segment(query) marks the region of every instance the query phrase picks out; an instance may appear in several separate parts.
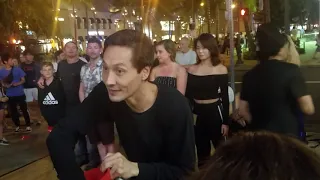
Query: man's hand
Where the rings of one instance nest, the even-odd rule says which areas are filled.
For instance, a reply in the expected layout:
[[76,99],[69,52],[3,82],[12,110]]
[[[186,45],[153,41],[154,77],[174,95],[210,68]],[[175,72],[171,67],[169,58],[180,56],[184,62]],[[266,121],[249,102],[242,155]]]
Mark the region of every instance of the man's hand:
[[40,78],[37,83],[39,87],[39,88],[44,89],[44,81],[43,77],[40,77]]
[[12,83],[12,86],[15,87],[20,85],[20,83],[18,82],[14,83]]
[[122,154],[118,153],[112,154],[114,153],[108,153],[107,155],[102,162],[100,168],[102,172],[104,172],[109,168],[111,169],[110,172],[112,179],[119,177],[121,177],[125,179],[129,179],[129,178],[138,176],[139,172],[138,164],[133,162],[128,161]]
[[221,127],[221,132],[223,136],[228,136],[229,128],[229,126],[228,125],[224,125],[224,123]]
[[6,88],[9,88],[13,85],[11,84],[4,84],[2,85]]

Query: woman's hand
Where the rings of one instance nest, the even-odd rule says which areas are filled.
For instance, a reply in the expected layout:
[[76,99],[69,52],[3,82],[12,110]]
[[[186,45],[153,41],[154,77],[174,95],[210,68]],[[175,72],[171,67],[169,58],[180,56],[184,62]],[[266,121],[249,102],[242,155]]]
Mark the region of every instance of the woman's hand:
[[223,136],[228,136],[229,128],[229,126],[224,124],[221,126],[221,132]]

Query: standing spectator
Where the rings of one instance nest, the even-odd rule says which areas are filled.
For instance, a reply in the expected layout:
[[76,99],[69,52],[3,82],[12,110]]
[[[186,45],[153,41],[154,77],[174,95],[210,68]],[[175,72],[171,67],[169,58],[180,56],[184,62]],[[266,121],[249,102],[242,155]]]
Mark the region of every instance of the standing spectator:
[[159,61],[159,65],[153,68],[151,73],[150,76],[150,81],[154,81],[157,84],[165,85],[171,87],[175,88],[183,94],[185,94],[185,92],[187,81],[187,74],[185,68],[184,68],[175,62],[175,59],[176,51],[174,42],[170,40],[163,40],[156,44],[157,61],[158,60]]
[[[83,65],[81,69],[81,80],[79,92],[79,96],[81,103],[86,98],[87,98],[90,93],[94,88],[97,85],[102,81],[102,60],[101,56],[102,50],[102,45],[100,40],[96,38],[89,38],[86,52],[90,59],[88,64]],[[97,144],[91,144],[87,136],[81,136],[77,145],[76,146],[76,155],[78,159],[82,160],[89,161],[85,168],[87,170],[97,167],[101,163],[97,147]]]
[[195,52],[189,47],[190,42],[188,38],[184,37],[180,40],[180,47],[179,51],[177,51],[175,59],[178,64],[185,66],[192,65],[196,63],[196,57],[197,57]]
[[239,109],[240,115],[242,115],[248,124],[248,128],[253,131],[265,130],[288,135],[300,138],[301,128],[301,114],[310,115],[314,113],[314,107],[312,99],[307,90],[306,84],[299,68],[296,64],[296,60],[289,60],[291,56],[298,56],[296,49],[290,47],[294,46],[293,42],[288,40],[287,36],[280,33],[279,29],[271,24],[264,24],[259,27],[257,33],[257,39],[263,59],[260,59],[260,63],[244,75],[241,93],[241,99]]
[[0,88],[0,145],[9,145],[9,143],[6,139],[3,134],[4,124],[5,126],[4,120],[4,116],[5,118],[4,113],[5,101],[7,101],[7,97],[5,97],[4,90],[2,86]]
[[[59,62],[58,67],[56,74],[57,77],[61,80],[66,96],[66,114],[72,112],[75,107],[80,104],[79,96],[80,80],[80,73],[82,66],[87,63],[80,60],[78,56],[78,49],[77,45],[73,42],[72,41],[65,44],[64,51],[66,59]],[[44,88],[44,79],[41,77],[38,82],[38,84],[40,88]]]
[[59,120],[63,118],[65,115],[65,96],[62,85],[60,81],[60,79],[56,78],[53,76],[54,72],[54,68],[52,63],[48,62],[44,62],[46,63],[43,63],[41,69],[41,73],[43,77],[45,80],[44,88],[43,89],[39,88],[39,94],[38,92],[39,100],[39,104],[41,112],[42,115],[47,122],[48,124],[48,131],[51,132],[53,127],[57,124]]
[[19,67],[14,67],[13,61],[12,60],[12,56],[8,54],[4,54],[1,59],[4,64],[5,64],[5,68],[0,69],[0,79],[2,84],[6,89],[6,94],[9,98],[8,105],[10,113],[11,113],[12,119],[16,127],[15,132],[19,132],[20,130],[20,124],[19,115],[17,107],[19,105],[24,117],[26,124],[26,130],[27,132],[31,132],[32,130],[30,126],[30,119],[27,107],[26,98],[26,97],[24,93],[23,85],[25,82],[25,77],[26,75],[24,71]]
[[60,51],[55,52],[54,57],[54,61],[52,63],[54,68],[54,72],[57,72],[58,67],[58,63],[63,60],[65,59],[65,55],[63,51],[62,50],[58,50]]
[[313,58],[313,59],[317,59],[316,56],[319,51],[320,53],[320,32],[317,36],[316,43],[316,47],[317,47],[314,53]]
[[[21,63],[21,68],[25,73],[26,74],[25,78],[26,82],[24,84],[24,92],[26,96],[26,101],[28,105],[32,110],[31,117],[33,118],[37,117],[37,114],[41,114],[39,112],[39,107],[37,102],[38,98],[38,95],[37,82],[40,77],[40,68],[38,64],[34,61],[34,55],[32,51],[27,49],[22,53],[25,57],[25,62]],[[37,125],[40,125],[41,123],[40,119],[37,119]]]
[[238,57],[236,64],[242,64],[244,63],[242,59],[242,48],[241,43],[242,45],[243,39],[241,37],[240,33],[239,32],[236,36],[235,41],[235,46],[237,54],[237,59]]

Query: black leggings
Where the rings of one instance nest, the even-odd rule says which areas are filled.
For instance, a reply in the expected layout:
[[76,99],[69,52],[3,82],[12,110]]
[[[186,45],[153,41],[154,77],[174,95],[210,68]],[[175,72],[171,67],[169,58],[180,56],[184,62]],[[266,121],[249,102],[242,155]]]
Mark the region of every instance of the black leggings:
[[195,128],[195,137],[197,150],[198,162],[198,166],[200,167],[205,164],[208,159],[209,159],[211,151],[211,141],[213,145],[216,149],[218,147],[222,139],[221,127],[222,125],[222,119],[221,115],[222,111],[223,110],[219,111],[218,104],[220,104],[220,102],[215,102],[217,103],[207,104],[195,104],[194,112],[197,116],[197,118]]
[[20,126],[19,113],[17,107],[19,105],[24,117],[26,124],[26,126],[30,126],[30,118],[26,101],[26,96],[24,95],[21,96],[9,97],[8,106],[9,110],[11,114],[12,119],[15,125],[15,126],[19,127]]

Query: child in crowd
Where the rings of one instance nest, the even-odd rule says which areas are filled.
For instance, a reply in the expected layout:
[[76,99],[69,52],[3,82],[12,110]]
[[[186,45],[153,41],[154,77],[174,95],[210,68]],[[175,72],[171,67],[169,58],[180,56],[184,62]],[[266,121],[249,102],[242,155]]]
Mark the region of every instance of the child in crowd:
[[45,81],[44,85],[45,87],[44,89],[38,88],[38,100],[42,116],[44,117],[48,124],[48,131],[51,132],[52,128],[57,124],[59,120],[65,116],[65,96],[63,88],[61,83],[59,79],[54,77],[54,67],[52,63],[50,62],[44,62],[41,67],[41,73]]

